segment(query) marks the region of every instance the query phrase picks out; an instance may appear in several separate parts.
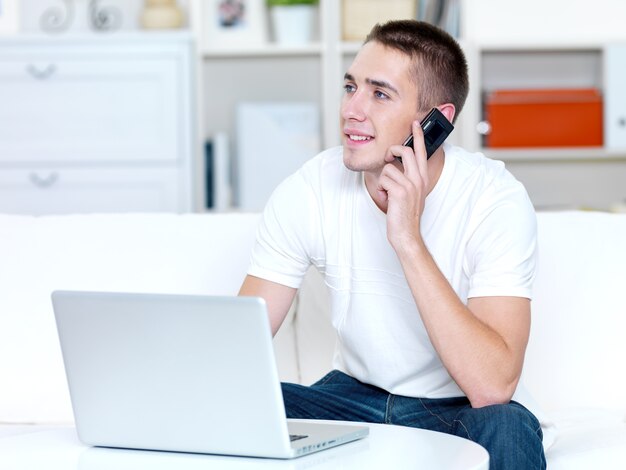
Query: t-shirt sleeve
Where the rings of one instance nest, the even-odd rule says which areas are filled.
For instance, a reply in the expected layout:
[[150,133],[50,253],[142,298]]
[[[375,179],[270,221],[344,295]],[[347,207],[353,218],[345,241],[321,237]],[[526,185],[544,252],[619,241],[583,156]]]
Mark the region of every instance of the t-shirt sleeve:
[[316,253],[321,239],[318,204],[312,188],[305,180],[300,171],[291,176],[278,186],[270,198],[265,208],[257,231],[256,240],[247,274],[298,289]]
[[484,198],[488,203],[482,202],[475,221],[475,227],[468,243],[467,269],[469,278],[469,286],[468,297],[505,296],[532,298],[532,285],[535,274],[537,251],[537,229],[534,209],[523,186],[516,182],[516,184],[508,184],[506,188],[492,188],[492,193]]

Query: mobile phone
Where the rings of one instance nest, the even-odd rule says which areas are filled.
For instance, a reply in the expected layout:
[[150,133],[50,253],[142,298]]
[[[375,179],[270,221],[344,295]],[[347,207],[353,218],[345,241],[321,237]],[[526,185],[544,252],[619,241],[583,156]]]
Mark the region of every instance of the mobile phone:
[[[437,108],[433,108],[420,123],[423,130],[425,147],[427,154],[427,159],[431,157],[434,153],[441,145],[452,131],[454,127],[447,119]],[[411,134],[402,145],[406,146],[413,147],[413,135]],[[401,157],[396,157],[401,163],[402,161]]]

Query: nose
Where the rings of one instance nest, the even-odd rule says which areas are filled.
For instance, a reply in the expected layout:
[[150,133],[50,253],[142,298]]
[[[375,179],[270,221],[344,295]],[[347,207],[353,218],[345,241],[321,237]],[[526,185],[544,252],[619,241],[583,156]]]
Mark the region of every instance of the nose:
[[362,94],[358,91],[351,93],[346,93],[343,98],[342,102],[341,111],[342,118],[345,120],[350,120],[361,121],[365,120],[366,112],[366,107],[364,106]]

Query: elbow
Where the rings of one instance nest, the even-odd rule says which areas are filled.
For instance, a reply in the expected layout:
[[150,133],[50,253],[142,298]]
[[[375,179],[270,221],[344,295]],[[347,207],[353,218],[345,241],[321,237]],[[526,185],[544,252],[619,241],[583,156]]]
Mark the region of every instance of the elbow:
[[488,406],[507,404],[511,401],[517,385],[517,380],[515,383],[502,386],[487,387],[474,391],[474,393],[467,395],[472,408],[480,408]]

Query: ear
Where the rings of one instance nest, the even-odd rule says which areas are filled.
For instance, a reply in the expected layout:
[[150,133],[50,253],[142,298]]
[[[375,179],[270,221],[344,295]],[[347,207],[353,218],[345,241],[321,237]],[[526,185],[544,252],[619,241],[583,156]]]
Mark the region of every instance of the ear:
[[455,106],[451,103],[446,103],[439,106],[437,107],[452,124],[454,118],[455,118],[456,111]]

